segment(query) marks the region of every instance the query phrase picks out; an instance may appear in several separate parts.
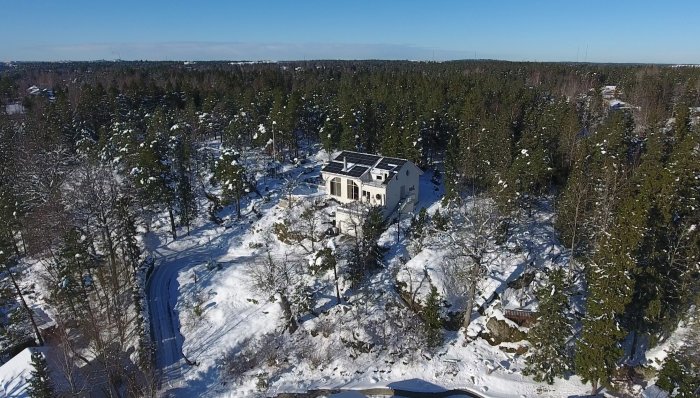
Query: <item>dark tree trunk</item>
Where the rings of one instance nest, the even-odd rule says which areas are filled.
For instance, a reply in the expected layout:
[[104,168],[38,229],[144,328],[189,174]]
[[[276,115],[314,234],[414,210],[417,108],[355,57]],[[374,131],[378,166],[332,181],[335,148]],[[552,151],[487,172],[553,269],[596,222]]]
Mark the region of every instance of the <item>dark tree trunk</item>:
[[44,346],[44,342],[35,320],[33,315],[33,311],[29,308],[24,298],[20,288],[18,284],[15,279],[13,274],[9,268],[9,266],[6,266],[7,270],[17,294],[20,299],[21,303],[28,315],[36,336],[37,341],[40,346]]
[[175,222],[174,217],[173,210],[171,206],[168,207],[168,211],[171,227],[171,231],[173,239],[174,240],[178,239],[177,238],[177,234]]
[[478,279],[479,273],[480,264],[473,264],[470,273],[469,288],[466,306],[464,316],[463,322],[463,326],[466,332],[471,321],[471,317],[474,305],[475,298]]
[[595,380],[591,380],[592,389],[591,394],[593,396],[597,395],[598,391],[598,382]]
[[337,265],[335,264],[333,265],[334,277],[335,288],[336,292],[337,304],[340,304],[341,302],[340,294],[339,289],[338,280],[337,269]]
[[283,314],[290,334],[294,333],[298,329],[298,325],[296,320],[293,315],[291,307],[291,304],[285,294],[280,294],[280,305],[283,311]]

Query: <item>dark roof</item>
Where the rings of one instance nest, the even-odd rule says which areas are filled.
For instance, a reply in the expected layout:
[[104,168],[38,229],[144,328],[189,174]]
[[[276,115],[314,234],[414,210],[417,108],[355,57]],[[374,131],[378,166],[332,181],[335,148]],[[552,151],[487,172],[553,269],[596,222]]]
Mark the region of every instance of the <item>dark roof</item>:
[[343,151],[333,160],[335,161],[342,162],[346,159],[348,163],[352,163],[370,167],[375,165],[381,157],[376,155],[367,154],[349,151]]
[[349,170],[348,174],[353,177],[359,177],[366,172],[369,168],[369,167],[362,166],[356,165]]
[[[355,177],[360,177],[369,169],[375,166],[375,164],[377,169],[393,172],[385,179],[384,184],[386,184],[396,172],[399,169],[408,161],[404,159],[384,157],[376,155],[367,154],[349,151],[343,151],[330,162],[323,167],[321,171],[330,173]],[[346,161],[350,170],[344,170],[344,165]]]
[[367,171],[369,167],[358,165],[354,165],[350,170],[344,171],[342,162],[333,161],[328,164],[322,168],[322,171],[342,175],[347,175],[353,177],[359,177]]
[[383,170],[398,170],[406,163],[405,159],[394,158],[384,157],[379,163],[376,167]]
[[343,169],[343,163],[339,162],[332,161],[326,165],[322,168],[322,171],[333,173],[341,173]]

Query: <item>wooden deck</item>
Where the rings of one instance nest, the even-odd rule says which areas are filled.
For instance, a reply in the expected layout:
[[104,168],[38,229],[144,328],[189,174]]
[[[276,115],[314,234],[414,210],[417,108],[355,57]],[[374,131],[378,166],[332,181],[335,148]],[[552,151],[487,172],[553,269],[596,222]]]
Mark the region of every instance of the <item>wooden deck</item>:
[[529,310],[511,309],[505,309],[503,312],[505,317],[515,322],[520,325],[533,322],[537,317],[537,313]]

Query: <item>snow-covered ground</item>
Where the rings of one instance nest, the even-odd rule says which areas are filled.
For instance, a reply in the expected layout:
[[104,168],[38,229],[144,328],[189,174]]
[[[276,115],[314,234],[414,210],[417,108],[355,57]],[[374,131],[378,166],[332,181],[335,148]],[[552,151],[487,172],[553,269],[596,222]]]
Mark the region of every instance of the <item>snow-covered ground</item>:
[[[552,212],[544,207],[515,227],[514,233],[518,238],[518,249],[495,253],[489,273],[479,288],[479,304],[498,292],[504,301],[495,300],[484,314],[474,319],[468,336],[461,332],[446,332],[444,344],[436,349],[426,349],[421,339],[420,321],[401,302],[395,288],[400,271],[406,273],[427,271],[444,299],[451,300],[437,266],[449,247],[427,246],[411,257],[408,248],[409,238],[400,234],[397,242],[396,223],[390,226],[379,241],[388,249],[384,259],[386,265],[359,288],[354,289],[342,277],[339,286],[345,302],[336,305],[331,273],[300,277],[298,284],[309,286],[313,294],[313,314],[302,316],[298,331],[291,334],[284,330],[280,305],[254,287],[250,270],[269,252],[276,259],[309,259],[309,255],[294,245],[282,243],[271,234],[275,223],[298,218],[303,209],[322,201],[324,188],[300,182],[316,175],[326,154],[319,154],[307,165],[283,167],[279,177],[265,177],[258,187],[264,198],[251,195],[244,201],[241,220],[224,210],[224,216],[232,221],[219,225],[207,221],[176,241],[166,241],[163,235],[149,234],[144,241],[158,261],[149,286],[151,318],[157,345],[156,361],[163,370],[162,390],[170,396],[240,396],[263,395],[325,388],[366,389],[403,383],[473,391],[485,397],[555,397],[584,395],[590,390],[575,377],[558,381],[551,386],[534,382],[520,373],[524,358],[508,351],[519,344],[492,346],[475,335],[484,328],[487,315],[498,316],[501,307],[528,305],[530,298],[508,290],[507,284],[529,268],[540,270],[565,263],[552,228]],[[427,172],[421,181],[420,205],[432,213],[441,207],[442,188],[432,183]],[[252,349],[264,353],[264,360],[254,362],[237,377],[226,372],[226,357],[237,358]],[[335,204],[320,204],[321,223],[330,220]],[[333,247],[348,246],[348,237],[336,237],[319,243]],[[411,223],[406,218],[401,226],[403,232]]]
[[28,380],[31,376],[32,367],[31,362],[32,350],[28,348],[23,350],[9,361],[0,367],[0,392],[6,397],[29,397],[27,390],[28,384]]

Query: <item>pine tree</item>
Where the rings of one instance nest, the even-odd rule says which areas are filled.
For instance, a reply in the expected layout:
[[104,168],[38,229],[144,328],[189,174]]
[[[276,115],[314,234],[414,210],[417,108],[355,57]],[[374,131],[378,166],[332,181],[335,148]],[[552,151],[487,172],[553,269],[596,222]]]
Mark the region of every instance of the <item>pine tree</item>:
[[55,280],[51,294],[51,299],[64,316],[80,321],[88,321],[85,317],[86,313],[90,307],[90,301],[88,297],[88,291],[94,287],[94,282],[91,271],[96,266],[94,257],[89,253],[90,240],[76,228],[72,228],[65,234],[60,252],[51,266],[50,271]]
[[152,210],[167,210],[170,222],[173,239],[177,238],[175,219],[175,207],[177,196],[177,179],[173,167],[173,159],[169,153],[169,136],[165,131],[168,125],[164,112],[157,112],[149,121],[148,132],[143,142],[139,145],[138,152],[135,158],[135,166],[130,173],[137,188],[141,202],[148,208]]
[[239,159],[240,155],[234,151],[225,149],[215,164],[214,172],[216,180],[222,184],[223,194],[223,198],[226,203],[235,202],[237,215],[240,217],[240,201],[247,193],[246,189],[248,185],[245,168],[241,163]]
[[115,205],[116,223],[115,229],[120,238],[118,242],[122,255],[124,263],[129,264],[135,269],[139,264],[139,260],[141,253],[137,240],[138,233],[136,226],[136,220],[132,212],[133,200],[128,196],[122,196],[117,201]]
[[440,315],[440,296],[435,286],[431,284],[431,289],[422,311],[422,316],[424,323],[424,330],[427,340],[428,346],[432,348],[441,345],[443,340],[442,327],[442,323]]
[[319,132],[320,140],[325,151],[331,156],[331,154],[335,149],[339,147],[340,140],[342,129],[342,125],[338,122],[337,110],[330,110],[327,114],[323,124]]
[[539,289],[536,293],[539,302],[538,309],[538,322],[528,331],[528,338],[532,347],[529,355],[526,360],[527,365],[523,372],[527,375],[533,375],[535,380],[539,382],[544,381],[552,385],[554,378],[563,376],[570,368],[570,357],[567,342],[571,335],[572,325],[568,312],[568,289],[565,272],[562,268],[558,268],[550,273],[548,284]]
[[175,161],[174,174],[176,181],[176,193],[177,207],[180,223],[186,227],[189,235],[190,227],[196,216],[197,210],[195,183],[195,166],[192,160],[193,146],[191,140],[189,126],[176,128],[175,130],[178,134],[170,139],[174,144],[172,150]]
[[27,391],[30,397],[35,398],[52,398],[54,394],[51,382],[48,366],[43,354],[39,351],[33,351],[31,357],[31,363],[32,367],[31,376],[29,380],[29,384]]

